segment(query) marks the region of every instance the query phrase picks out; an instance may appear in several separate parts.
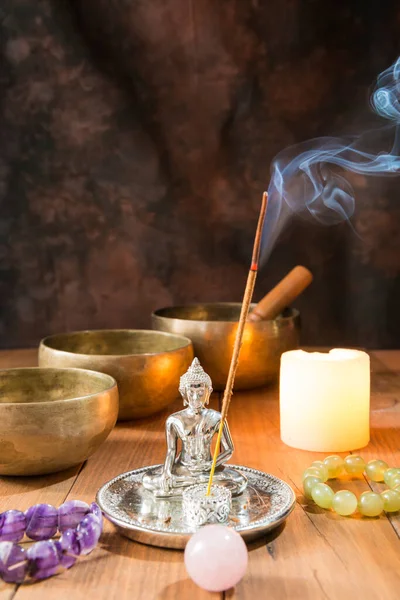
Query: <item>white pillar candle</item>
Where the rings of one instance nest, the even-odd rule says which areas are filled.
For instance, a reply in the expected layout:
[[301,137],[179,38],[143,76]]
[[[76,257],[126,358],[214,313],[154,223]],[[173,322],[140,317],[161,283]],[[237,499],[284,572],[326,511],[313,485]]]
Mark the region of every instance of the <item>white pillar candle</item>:
[[284,353],[281,358],[280,383],[280,412],[281,438],[287,445],[310,451],[333,452],[348,451],[361,448],[368,444],[370,435],[369,421],[370,407],[370,364],[368,354],[362,351],[347,349],[333,349],[329,353],[311,352],[297,350]]

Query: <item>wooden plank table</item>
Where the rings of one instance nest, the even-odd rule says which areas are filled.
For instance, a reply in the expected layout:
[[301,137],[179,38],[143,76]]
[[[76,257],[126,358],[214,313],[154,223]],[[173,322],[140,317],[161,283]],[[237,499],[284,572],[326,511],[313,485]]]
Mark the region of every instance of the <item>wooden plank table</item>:
[[[273,600],[347,600],[356,596],[366,600],[388,600],[400,598],[400,517],[383,515],[377,519],[344,518],[311,505],[302,496],[301,473],[314,460],[324,458],[322,454],[300,451],[287,447],[280,441],[277,388],[235,394],[230,411],[229,420],[236,447],[234,462],[254,467],[274,474],[290,483],[296,492],[297,498],[296,508],[284,526],[268,538],[253,544],[249,549],[249,567],[245,577],[234,590],[221,594],[209,594],[196,587],[188,578],[185,571],[182,552],[155,548],[135,543],[120,537],[108,522],[98,548],[90,556],[78,560],[72,569],[43,582],[19,586],[0,582],[0,599],[32,600],[45,598],[61,600],[86,600],[187,599],[226,598],[238,600],[256,600],[266,598]],[[120,473],[135,468],[162,462],[165,453],[164,422],[167,414],[181,406],[178,400],[168,411],[149,419],[118,425],[104,444],[84,465],[56,475],[31,478],[0,477],[0,511],[14,508],[23,510],[36,502],[46,502],[58,506],[67,499],[93,500],[97,490],[103,483]],[[382,458],[392,466],[400,466],[400,351],[372,352],[372,435],[370,445],[361,452],[365,459]],[[32,350],[0,351],[0,368],[36,365],[36,352]],[[381,484],[371,484],[364,479],[350,479],[339,484],[359,494],[367,489],[382,489]]]

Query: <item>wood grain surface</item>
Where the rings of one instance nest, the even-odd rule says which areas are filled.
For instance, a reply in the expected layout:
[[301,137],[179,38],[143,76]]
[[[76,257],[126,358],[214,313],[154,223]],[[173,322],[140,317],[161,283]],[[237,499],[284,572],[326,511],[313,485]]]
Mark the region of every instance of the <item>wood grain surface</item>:
[[[249,546],[249,567],[246,575],[236,588],[223,594],[209,594],[196,587],[188,578],[185,571],[182,552],[149,547],[121,538],[107,522],[99,548],[86,558],[80,559],[72,569],[44,582],[22,586],[0,583],[0,600],[30,600],[46,598],[60,600],[107,599],[130,600],[227,598],[249,600],[268,598],[272,600],[347,600],[357,596],[366,600],[394,600],[399,597],[400,581],[400,519],[398,515],[369,519],[359,517],[343,518],[309,504],[301,493],[301,473],[313,460],[323,458],[322,454],[295,450],[284,445],[280,440],[277,389],[235,393],[230,409],[229,420],[236,447],[234,461],[267,471],[282,478],[293,486],[297,496],[296,508],[285,525],[268,537]],[[164,423],[167,413],[180,408],[178,402],[163,413],[142,421],[118,425],[94,456],[81,467],[50,476],[34,478],[0,478],[0,512],[10,508],[25,509],[35,502],[46,502],[59,506],[66,498],[92,501],[98,488],[107,480],[126,470],[162,461],[165,452]],[[370,445],[360,453],[366,459],[381,457],[393,466],[400,465],[399,435],[400,421],[400,351],[372,353],[372,432]],[[0,353],[0,367],[35,364],[35,351],[7,351]],[[371,484],[364,479],[348,478],[332,485],[338,489],[345,486],[358,494],[371,488],[382,489],[381,484]]]

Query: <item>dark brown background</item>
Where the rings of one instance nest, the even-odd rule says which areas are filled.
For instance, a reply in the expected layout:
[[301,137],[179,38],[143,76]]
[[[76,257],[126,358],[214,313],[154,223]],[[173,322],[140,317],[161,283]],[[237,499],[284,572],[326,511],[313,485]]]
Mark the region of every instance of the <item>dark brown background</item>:
[[[308,137],[354,131],[369,123],[368,90],[376,75],[392,63],[400,52],[400,11],[395,2],[288,0],[1,0],[0,185],[0,346],[7,347],[35,344],[42,335],[69,329],[148,326],[151,309],[174,303],[240,299],[244,287],[261,192],[267,186],[270,161],[281,148]],[[298,303],[303,315],[303,343],[364,345],[370,347],[398,347],[400,343],[400,220],[399,197],[400,182],[357,179],[358,205],[353,224],[361,239],[346,225],[326,228],[298,221],[283,235],[259,277],[255,296],[260,297],[297,262],[312,268],[316,282]]]

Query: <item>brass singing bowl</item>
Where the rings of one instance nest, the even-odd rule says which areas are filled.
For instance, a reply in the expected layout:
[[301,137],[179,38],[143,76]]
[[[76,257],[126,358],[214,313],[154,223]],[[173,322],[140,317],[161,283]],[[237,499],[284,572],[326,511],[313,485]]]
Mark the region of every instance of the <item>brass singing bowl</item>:
[[191,341],[185,337],[166,333],[142,330],[100,330],[59,334],[48,337],[41,341],[39,349],[39,366],[81,367],[109,374],[115,378],[118,384],[119,396],[119,420],[129,420],[145,417],[158,412],[174,401],[179,394],[179,378],[187,369],[193,357],[193,349]]
[[21,368],[0,370],[0,475],[35,475],[52,473],[69,468],[82,462],[92,455],[105,440],[116,423],[118,411],[118,393],[116,381],[110,376],[82,369],[58,369]]
[[[211,377],[214,389],[221,390],[225,387],[235,339],[241,307],[240,303],[210,303],[162,308],[152,313],[152,325],[154,329],[186,336],[192,340],[195,353],[205,370]],[[263,386],[276,380],[279,374],[281,354],[288,350],[296,349],[299,343],[300,325],[300,315],[296,309],[286,309],[282,315],[271,321],[247,322],[245,326],[239,364],[235,380],[235,389],[250,389]]]

